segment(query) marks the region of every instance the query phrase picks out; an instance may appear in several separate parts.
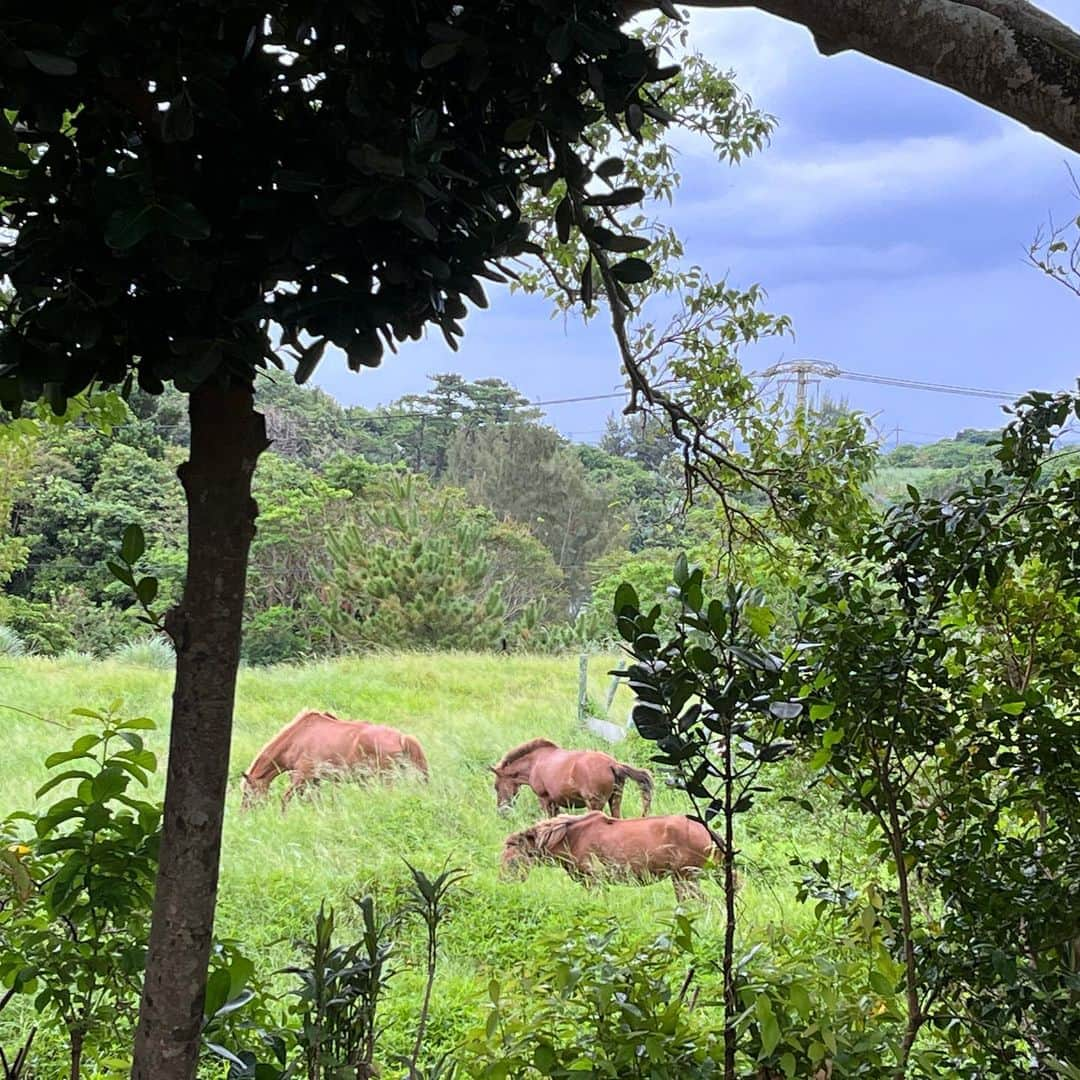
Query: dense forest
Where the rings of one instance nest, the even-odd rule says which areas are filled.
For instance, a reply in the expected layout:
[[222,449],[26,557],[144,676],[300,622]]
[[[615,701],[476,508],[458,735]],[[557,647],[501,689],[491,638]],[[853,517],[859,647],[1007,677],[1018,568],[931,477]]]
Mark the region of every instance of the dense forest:
[[[680,446],[659,420],[612,416],[597,444],[573,443],[555,431],[515,388],[499,379],[468,381],[456,374],[438,374],[426,393],[407,395],[378,410],[343,407],[323,391],[264,379],[257,394],[273,445],[256,472],[255,489],[261,512],[248,584],[244,656],[255,664],[381,648],[550,650],[603,642],[612,634],[608,612],[617,582],[630,579],[644,596],[662,596],[677,551],[688,550],[704,565],[716,565],[726,533],[707,494],[686,506]],[[133,596],[108,570],[127,525],[139,524],[148,539],[142,570],[158,578],[162,608],[179,597],[185,565],[183,494],[174,469],[185,456],[189,430],[183,398],[175,390],[154,398],[135,391],[127,407],[113,401],[113,414],[48,425],[5,445],[6,530],[0,534],[0,641],[7,652],[110,654],[161,647],[136,618]],[[904,497],[907,483],[937,498],[992,464],[991,432],[966,430],[949,440],[882,453],[867,489],[883,504]]]

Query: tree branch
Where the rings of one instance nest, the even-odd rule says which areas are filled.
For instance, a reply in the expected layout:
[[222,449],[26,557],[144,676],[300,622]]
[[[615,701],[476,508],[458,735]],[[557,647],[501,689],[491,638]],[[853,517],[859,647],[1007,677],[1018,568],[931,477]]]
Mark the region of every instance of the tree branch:
[[[1027,0],[688,0],[689,6],[711,9],[753,7],[807,27],[824,56],[851,49],[951,89],[1015,119],[1074,151],[1080,152],[1080,34]],[[656,6],[654,0],[623,0],[628,16]]]

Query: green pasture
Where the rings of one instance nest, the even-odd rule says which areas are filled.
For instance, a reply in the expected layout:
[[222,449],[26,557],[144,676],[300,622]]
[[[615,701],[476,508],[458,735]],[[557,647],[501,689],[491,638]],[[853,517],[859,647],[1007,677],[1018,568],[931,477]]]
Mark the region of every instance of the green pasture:
[[[525,883],[500,880],[498,862],[503,837],[539,816],[534,795],[523,792],[510,816],[497,815],[488,766],[506,749],[535,736],[547,736],[567,746],[603,746],[599,738],[577,725],[577,657],[504,658],[466,654],[405,654],[241,671],[217,924],[218,936],[240,940],[266,977],[296,957],[295,942],[308,934],[314,914],[324,899],[351,918],[349,898],[369,892],[389,911],[407,882],[405,859],[431,874],[447,863],[467,869],[469,876],[454,898],[443,950],[430,1036],[432,1051],[448,1047],[481,1021],[491,975],[513,977],[540,963],[538,942],[551,933],[564,935],[609,915],[642,938],[653,935],[676,906],[670,883],[584,889],[555,868],[536,870]],[[0,711],[4,734],[0,782],[0,816],[33,805],[35,788],[47,777],[41,761],[50,751],[66,747],[87,722],[69,714],[76,707],[102,708],[121,698],[123,715],[147,715],[160,725],[147,744],[164,759],[172,672],[114,662],[29,658],[0,664]],[[419,737],[431,763],[431,783],[337,784],[281,812],[276,798],[251,812],[240,812],[239,774],[266,740],[306,705],[396,726]],[[778,795],[804,793],[800,769],[789,765],[779,777],[780,788],[740,821],[742,945],[803,928],[813,920],[809,906],[796,903],[789,860],[835,853],[850,823],[819,791],[812,794],[822,810],[812,817]],[[411,927],[400,944],[400,970],[387,1003],[386,1049],[405,1048],[420,993],[419,927]],[[723,930],[719,885],[709,880],[698,923],[703,956],[716,955]],[[594,657],[590,664],[590,697],[603,702],[613,657]],[[685,811],[685,797],[657,777],[656,814]],[[610,750],[625,761],[647,764],[649,747],[634,735]],[[632,698],[622,686],[612,707],[611,718],[625,722]],[[638,813],[639,792],[628,783],[623,813]]]

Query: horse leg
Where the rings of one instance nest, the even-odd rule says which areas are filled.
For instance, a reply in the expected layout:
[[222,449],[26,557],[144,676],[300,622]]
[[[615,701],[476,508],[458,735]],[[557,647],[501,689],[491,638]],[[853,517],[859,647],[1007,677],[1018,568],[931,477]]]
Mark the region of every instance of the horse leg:
[[610,816],[614,818],[621,818],[621,800],[623,792],[624,781],[616,779],[613,785],[609,801],[610,811]]
[[291,799],[306,785],[308,778],[304,773],[299,770],[295,770],[289,774],[290,780],[290,784],[282,796],[281,805],[282,812],[284,813]]
[[704,900],[704,895],[699,885],[694,877],[688,877],[677,873],[672,876],[676,900],[680,903],[689,898],[700,901]]

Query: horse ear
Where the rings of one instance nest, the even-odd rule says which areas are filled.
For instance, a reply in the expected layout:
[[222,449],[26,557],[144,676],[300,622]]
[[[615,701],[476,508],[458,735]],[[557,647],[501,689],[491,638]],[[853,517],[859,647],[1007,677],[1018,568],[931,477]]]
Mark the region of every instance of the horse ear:
[[497,767],[489,764],[486,768],[495,775],[499,775],[499,771]]

